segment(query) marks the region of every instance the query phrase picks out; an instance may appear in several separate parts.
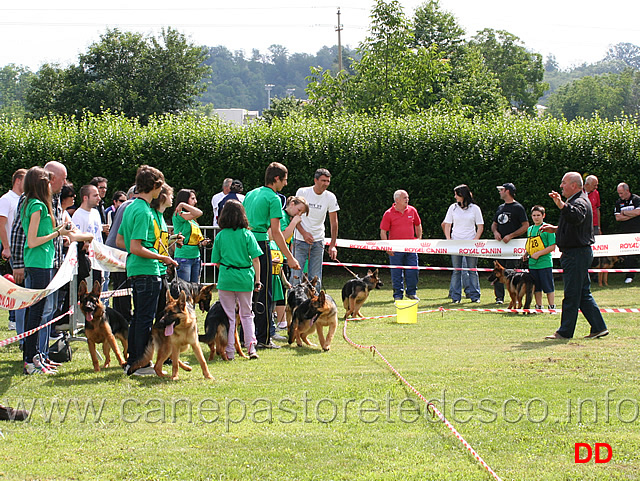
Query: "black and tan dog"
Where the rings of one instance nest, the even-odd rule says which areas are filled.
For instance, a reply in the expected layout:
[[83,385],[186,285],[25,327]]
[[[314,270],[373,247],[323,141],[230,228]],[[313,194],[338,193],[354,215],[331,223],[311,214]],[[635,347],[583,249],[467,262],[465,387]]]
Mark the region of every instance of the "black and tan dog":
[[316,276],[311,280],[309,280],[306,274],[303,274],[302,282],[290,289],[287,294],[287,301],[285,311],[285,318],[288,326],[290,326],[292,321],[292,315],[294,310],[307,299],[315,295],[316,291],[315,287],[318,282],[318,277]]
[[[225,361],[229,360],[225,349],[228,342],[228,336],[230,324],[228,318],[219,301],[217,301],[211,308],[207,314],[204,325],[205,329],[205,334],[199,336],[199,341],[208,344],[210,348],[210,354],[208,360],[210,361],[214,359],[216,354],[220,355]],[[240,343],[238,325],[240,322],[238,315],[236,314],[235,342],[234,342],[236,353],[244,358],[249,358],[242,350]]]
[[181,291],[184,291],[194,306],[198,305],[201,311],[207,313],[210,309],[214,284],[207,285],[189,282],[182,279],[175,275],[173,279],[169,284],[169,289],[174,299],[178,298]]
[[167,301],[164,315],[154,324],[150,341],[141,360],[135,363],[131,369],[133,371],[150,363],[157,349],[157,356],[154,368],[156,373],[160,377],[164,377],[162,370],[162,365],[167,358],[172,357],[172,371],[171,380],[178,379],[178,367],[190,372],[192,368],[179,360],[180,353],[185,351],[191,346],[204,374],[205,379],[214,379],[209,371],[200,346],[197,331],[197,320],[194,308],[187,301],[187,294],[182,290],[176,300],[172,297],[170,291],[167,291]]
[[[317,333],[321,347],[325,351],[329,351],[338,323],[338,312],[336,303],[325,291],[321,291],[319,295],[313,295],[304,301],[292,311],[292,320],[288,327],[288,341],[290,345],[295,341],[298,346],[302,346],[302,341],[310,346],[315,346],[306,338],[315,329]],[[327,337],[325,339],[323,329],[324,327],[328,327]]]
[[342,298],[344,307],[346,311],[345,315],[345,319],[352,317],[363,317],[360,311],[361,307],[367,299],[371,290],[376,289],[380,289],[383,285],[378,276],[378,268],[374,271],[368,270],[367,275],[363,278],[357,278],[349,280],[342,288]]
[[85,317],[85,333],[94,369],[97,373],[100,369],[96,348],[96,344],[103,344],[103,351],[105,359],[103,368],[108,368],[111,361],[110,354],[111,348],[115,352],[116,358],[122,367],[126,364],[125,359],[119,349],[115,339],[119,339],[122,344],[125,355],[128,349],[128,324],[122,315],[113,309],[105,306],[100,300],[101,284],[96,280],[92,291],[88,292],[86,283],[83,279],[80,284],[78,292],[78,300],[80,308]]
[[[488,279],[493,286],[496,282],[503,283],[510,296],[511,300],[508,307],[510,309],[529,309],[533,295],[535,286],[533,277],[527,272],[520,272],[513,269],[505,269],[498,261],[494,261],[494,268],[492,273]],[[523,298],[525,299],[523,306]]]
[[[606,256],[597,258],[596,269],[613,269],[615,265],[623,261],[623,257],[613,256],[610,257]],[[603,285],[608,287],[608,272],[598,272],[598,284],[601,288]]]

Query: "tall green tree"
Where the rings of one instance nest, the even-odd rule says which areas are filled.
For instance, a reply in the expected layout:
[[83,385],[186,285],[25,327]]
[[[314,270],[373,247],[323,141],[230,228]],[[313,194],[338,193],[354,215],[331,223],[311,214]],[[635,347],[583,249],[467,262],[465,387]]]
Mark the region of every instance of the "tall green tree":
[[438,0],[429,0],[418,7],[415,13],[414,22],[415,42],[417,46],[430,47],[436,46],[439,52],[448,60],[451,70],[444,83],[435,86],[435,92],[449,107],[470,115],[502,112],[507,108],[508,103],[502,92],[496,75],[487,68],[477,47],[468,44],[465,39],[465,31],[458,23],[453,14],[442,10]]
[[163,30],[159,38],[128,32],[122,32],[117,29],[108,30],[99,41],[91,45],[86,53],[80,55],[78,64],[62,69],[58,66],[45,65],[40,69],[27,94],[27,100],[33,117],[42,117],[51,113],[63,115],[76,115],[86,110],[95,113],[107,110],[146,122],[150,115],[179,112],[195,105],[197,95],[206,88],[202,81],[211,69],[202,63],[206,55],[205,49],[189,43],[184,35],[173,29]]
[[549,85],[543,82],[544,72],[541,54],[529,52],[518,37],[504,30],[496,30],[487,28],[480,31],[471,39],[471,44],[477,46],[482,54],[486,65],[497,76],[503,94],[512,105],[519,110],[531,114],[535,114],[535,105]]
[[310,101],[308,109],[313,113],[329,115],[341,112],[362,112],[371,113],[385,111],[397,114],[404,114],[427,109],[437,101],[435,86],[446,78],[449,67],[435,47],[415,46],[413,29],[405,16],[400,3],[396,0],[389,1],[377,0],[372,10],[370,33],[357,49],[362,58],[351,63],[353,75],[341,72],[334,78],[328,70],[313,69],[307,91]]

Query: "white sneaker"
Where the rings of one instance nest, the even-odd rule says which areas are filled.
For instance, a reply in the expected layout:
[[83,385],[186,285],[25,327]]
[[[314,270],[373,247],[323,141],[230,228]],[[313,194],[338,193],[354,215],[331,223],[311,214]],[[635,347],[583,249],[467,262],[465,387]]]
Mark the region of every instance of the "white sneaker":
[[8,325],[8,329],[11,330],[15,331],[16,329],[16,325],[15,321],[9,321]]
[[628,284],[632,283],[633,279],[634,278],[626,278],[624,282],[626,283],[624,284]]
[[156,373],[153,366],[152,365],[138,369],[131,375],[136,376],[143,376],[141,377],[150,376],[156,376]]

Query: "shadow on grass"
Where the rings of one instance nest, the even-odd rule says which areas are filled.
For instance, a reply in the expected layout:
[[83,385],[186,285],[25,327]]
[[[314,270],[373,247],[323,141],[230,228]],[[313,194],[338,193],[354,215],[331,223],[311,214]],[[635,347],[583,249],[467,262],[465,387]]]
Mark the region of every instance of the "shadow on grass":
[[526,351],[551,347],[561,344],[567,344],[572,339],[568,339],[564,340],[550,340],[528,341],[522,342],[520,345],[512,346],[511,350]]

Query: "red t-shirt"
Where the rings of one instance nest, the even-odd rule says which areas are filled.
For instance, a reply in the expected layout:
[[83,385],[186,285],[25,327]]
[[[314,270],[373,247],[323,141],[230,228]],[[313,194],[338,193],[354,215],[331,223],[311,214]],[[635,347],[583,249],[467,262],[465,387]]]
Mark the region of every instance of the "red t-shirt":
[[421,220],[415,208],[409,205],[402,213],[395,209],[395,204],[385,212],[380,225],[380,229],[389,232],[388,240],[405,239],[416,239],[414,226],[421,225]]
[[596,211],[601,205],[600,201],[600,197],[599,193],[597,189],[595,189],[590,193],[588,193],[588,197],[592,205],[593,215],[593,226],[598,226],[598,219]]

